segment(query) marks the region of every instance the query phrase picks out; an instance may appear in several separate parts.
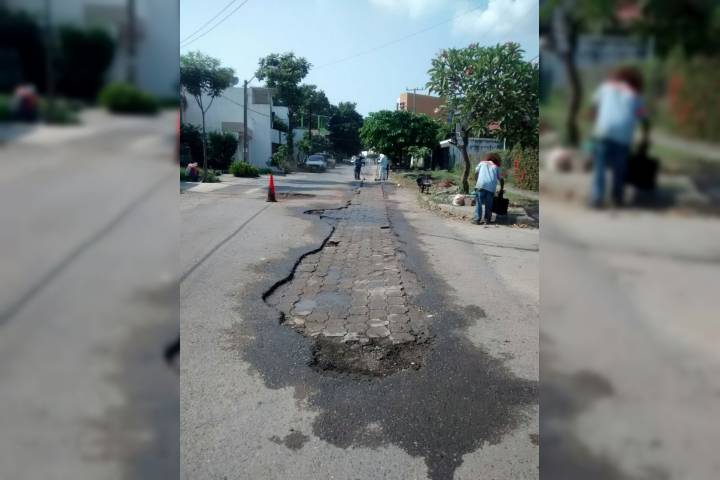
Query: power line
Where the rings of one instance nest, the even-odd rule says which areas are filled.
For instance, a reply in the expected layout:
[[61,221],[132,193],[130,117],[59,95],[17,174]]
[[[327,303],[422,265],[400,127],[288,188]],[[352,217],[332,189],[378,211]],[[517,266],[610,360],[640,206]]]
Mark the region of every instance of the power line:
[[185,47],[201,38],[209,33],[216,28],[231,16],[250,0],[245,0],[227,15],[203,33],[193,39],[188,41],[181,45],[181,47]]
[[460,17],[482,8],[484,8],[479,6],[461,13],[443,21],[425,28],[388,42],[359,53],[317,66],[315,69],[319,69],[349,60],[360,56],[365,55],[402,41],[443,25]]
[[180,43],[184,43],[185,42],[199,32],[218,17],[234,3],[238,0],[232,0],[227,4],[214,16],[209,20],[202,25],[197,29],[183,39],[182,39]]

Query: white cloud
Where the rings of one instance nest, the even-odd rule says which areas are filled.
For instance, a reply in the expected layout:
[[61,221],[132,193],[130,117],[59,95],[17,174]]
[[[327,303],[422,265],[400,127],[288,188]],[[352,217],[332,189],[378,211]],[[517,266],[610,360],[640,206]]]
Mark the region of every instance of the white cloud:
[[406,13],[412,18],[417,18],[425,14],[436,11],[448,2],[441,0],[370,0],[371,3],[394,13]]
[[[477,35],[480,43],[497,42],[501,43],[509,40],[513,40],[530,35],[537,36],[538,28],[538,17],[539,13],[538,0],[489,0],[486,8],[472,11],[456,18],[453,22],[453,32],[460,34],[468,34]],[[459,12],[467,11],[472,8],[472,4],[466,4]]]

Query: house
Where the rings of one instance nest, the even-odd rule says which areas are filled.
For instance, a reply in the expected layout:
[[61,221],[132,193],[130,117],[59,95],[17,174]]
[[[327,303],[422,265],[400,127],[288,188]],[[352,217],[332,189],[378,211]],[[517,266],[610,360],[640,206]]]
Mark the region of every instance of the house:
[[[248,87],[247,125],[248,141],[248,162],[257,167],[267,167],[276,146],[287,142],[286,134],[273,128],[273,117],[287,124],[288,118],[288,108],[272,105],[272,89],[257,87]],[[235,134],[238,139],[238,150],[235,157],[241,160],[243,155],[244,115],[244,92],[242,87],[232,87],[223,91],[220,96],[215,98],[205,117],[206,132],[223,132]],[[191,124],[202,129],[202,117],[200,109],[193,97],[185,94],[187,101],[187,107],[182,113],[183,124]],[[210,97],[203,97],[203,105],[209,105]]]
[[447,120],[447,116],[440,110],[444,102],[442,98],[433,96],[414,93],[405,92],[400,94],[396,102],[396,109],[399,110],[425,114],[442,121]]
[[[36,18],[41,25],[45,23],[48,5],[53,27],[72,25],[80,27],[103,27],[115,38],[117,45],[114,59],[107,76],[107,81],[126,81],[130,80],[140,88],[160,98],[177,98],[179,82],[179,51],[178,47],[179,29],[179,2],[160,2],[152,0],[136,0],[131,3],[126,0],[67,0],[48,2],[44,0],[0,0],[0,7],[26,12]],[[130,4],[134,5],[134,16],[129,16]],[[129,18],[133,18],[134,22],[128,22]]]

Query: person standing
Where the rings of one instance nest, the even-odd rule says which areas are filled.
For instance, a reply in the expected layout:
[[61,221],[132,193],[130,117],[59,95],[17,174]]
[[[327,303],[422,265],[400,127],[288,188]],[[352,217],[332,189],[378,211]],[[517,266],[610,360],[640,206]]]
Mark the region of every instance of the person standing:
[[381,154],[379,160],[378,166],[379,172],[379,177],[381,181],[383,181],[387,180],[388,168],[388,162],[389,164],[387,157],[383,154]]
[[355,158],[354,163],[354,176],[355,180],[360,180],[361,172],[363,166],[364,160],[363,162],[363,157],[359,155]]
[[649,123],[644,103],[641,96],[643,87],[642,74],[635,67],[623,67],[616,70],[596,91],[593,97],[593,109],[592,113],[595,118],[593,156],[593,173],[590,206],[594,208],[602,208],[605,196],[606,167],[612,168],[612,201],[617,207],[623,204],[624,190],[631,148],[633,141],[636,124],[641,120],[643,128],[641,148],[648,149]]
[[477,225],[482,224],[491,223],[493,200],[498,181],[500,182],[501,188],[501,192],[504,188],[504,180],[501,174],[500,167],[501,161],[499,155],[495,153],[488,153],[478,164],[476,168],[476,184],[475,188],[476,200],[476,208],[474,217],[472,223]]

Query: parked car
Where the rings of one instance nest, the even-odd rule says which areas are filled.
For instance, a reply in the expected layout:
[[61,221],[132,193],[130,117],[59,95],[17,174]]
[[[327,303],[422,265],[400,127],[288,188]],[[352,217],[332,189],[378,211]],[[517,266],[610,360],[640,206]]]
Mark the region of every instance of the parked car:
[[309,170],[324,172],[327,168],[327,163],[324,156],[319,154],[313,154],[308,157],[305,162],[305,167]]

